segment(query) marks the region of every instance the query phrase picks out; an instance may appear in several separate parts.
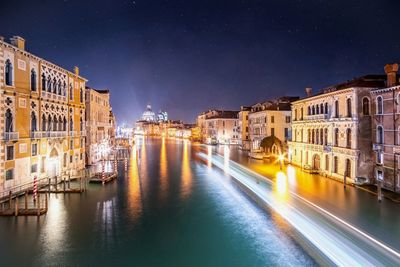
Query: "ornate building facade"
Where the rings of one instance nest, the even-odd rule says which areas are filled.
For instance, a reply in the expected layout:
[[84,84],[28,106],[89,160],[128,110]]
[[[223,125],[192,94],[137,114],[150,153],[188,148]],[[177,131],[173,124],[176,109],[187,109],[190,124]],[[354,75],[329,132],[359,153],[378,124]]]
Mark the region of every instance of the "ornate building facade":
[[289,144],[289,160],[294,164],[306,168],[310,168],[324,175],[340,180],[348,178],[350,183],[356,177],[371,178],[374,163],[372,159],[371,126],[370,99],[370,92],[372,88],[383,87],[385,83],[386,77],[381,75],[367,75],[350,81],[325,88],[318,94],[312,95],[310,87],[306,89],[308,97],[292,103],[292,140]]
[[75,68],[74,72],[70,72],[54,64],[25,51],[25,39],[14,35],[9,44],[0,38],[0,130],[1,134],[0,147],[0,190],[7,190],[13,187],[32,181],[35,175],[39,178],[50,177],[66,174],[75,175],[76,171],[84,168],[85,147],[84,142],[85,131],[84,127],[85,119],[84,112],[85,108],[84,91],[86,80],[79,75],[79,68]]
[[238,125],[237,129],[238,137],[238,143],[241,149],[245,150],[249,150],[250,148],[249,126],[249,112],[251,108],[242,106],[238,114]]
[[87,133],[86,142],[86,149],[87,153],[86,158],[86,165],[92,165],[99,161],[108,157],[115,142],[115,124],[114,119],[110,105],[110,95],[109,90],[97,90],[86,86],[86,129]]

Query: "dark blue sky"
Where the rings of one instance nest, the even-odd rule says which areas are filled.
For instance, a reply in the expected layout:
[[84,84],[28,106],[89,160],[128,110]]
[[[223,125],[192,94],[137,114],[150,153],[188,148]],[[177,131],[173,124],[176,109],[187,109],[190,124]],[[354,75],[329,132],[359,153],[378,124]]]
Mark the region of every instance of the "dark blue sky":
[[49,1],[0,1],[0,34],[8,38],[15,34],[26,38],[27,50],[71,70],[74,65],[80,66],[81,75],[89,79],[89,85],[98,89],[109,88],[111,92],[111,100],[118,122],[132,122],[138,118],[149,101],[153,108],[167,110],[172,118],[193,122],[197,113],[212,107],[234,109],[280,95],[304,95],[304,87],[311,86],[316,90],[321,87],[346,80],[356,76],[373,73],[383,73],[384,64],[399,61],[400,51],[399,19],[400,1],[304,1],[216,1],[156,1],[146,0],[124,1]]

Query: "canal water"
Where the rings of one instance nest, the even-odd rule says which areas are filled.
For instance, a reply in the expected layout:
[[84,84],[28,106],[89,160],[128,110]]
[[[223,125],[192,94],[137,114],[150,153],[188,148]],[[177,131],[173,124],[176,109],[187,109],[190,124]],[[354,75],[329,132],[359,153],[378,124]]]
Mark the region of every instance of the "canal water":
[[204,147],[180,140],[139,138],[133,149],[126,173],[122,162],[119,166],[119,176],[117,180],[104,186],[90,184],[84,194],[51,195],[47,214],[39,218],[34,217],[0,218],[0,254],[1,266],[313,266],[317,263],[297,244],[294,231],[277,215],[261,209],[239,189],[233,180],[222,171],[214,168],[195,155]]

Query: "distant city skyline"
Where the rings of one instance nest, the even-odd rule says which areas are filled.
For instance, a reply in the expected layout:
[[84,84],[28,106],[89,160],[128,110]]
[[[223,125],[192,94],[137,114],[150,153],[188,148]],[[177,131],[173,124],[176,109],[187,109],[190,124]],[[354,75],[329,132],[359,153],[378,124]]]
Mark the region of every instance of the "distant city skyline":
[[397,13],[400,3],[392,1],[383,5],[379,2],[351,1],[318,2],[314,1],[281,1],[277,2],[257,1],[203,1],[199,2],[153,1],[100,1],[92,2],[70,1],[54,1],[38,4],[33,1],[26,1],[22,6],[19,0],[0,3],[3,14],[0,18],[1,25],[7,25],[0,34],[8,39],[14,35],[25,37],[27,50],[71,70],[76,65],[80,67],[81,74],[89,80],[88,85],[98,88],[110,89],[112,104],[118,123],[133,123],[141,114],[148,101],[163,110],[168,110],[171,119],[181,119],[187,122],[194,122],[196,114],[210,108],[239,109],[241,105],[248,105],[273,97],[284,95],[305,95],[304,88],[311,87],[316,91],[320,88],[367,74],[384,74],[383,65],[399,61],[400,37],[391,30],[398,28]]

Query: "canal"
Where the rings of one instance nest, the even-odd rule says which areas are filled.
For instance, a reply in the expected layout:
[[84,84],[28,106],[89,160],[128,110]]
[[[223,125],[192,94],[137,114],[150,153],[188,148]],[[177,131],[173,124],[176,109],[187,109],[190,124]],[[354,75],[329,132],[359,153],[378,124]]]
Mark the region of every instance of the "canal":
[[312,266],[317,264],[295,240],[300,240],[295,231],[276,214],[260,209],[237,185],[224,171],[213,167],[196,155],[203,148],[187,141],[156,138],[138,139],[132,151],[128,171],[124,171],[124,164],[119,164],[119,176],[117,180],[104,186],[90,184],[84,194],[51,195],[48,214],[39,218],[34,217],[0,218],[0,255],[3,266],[188,266]]

